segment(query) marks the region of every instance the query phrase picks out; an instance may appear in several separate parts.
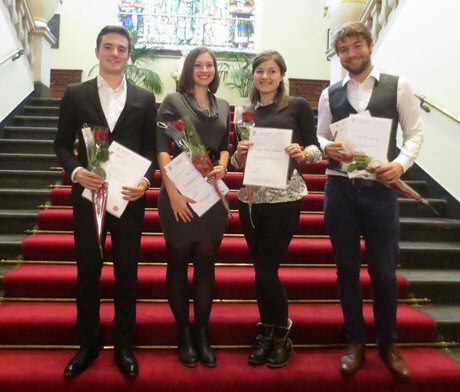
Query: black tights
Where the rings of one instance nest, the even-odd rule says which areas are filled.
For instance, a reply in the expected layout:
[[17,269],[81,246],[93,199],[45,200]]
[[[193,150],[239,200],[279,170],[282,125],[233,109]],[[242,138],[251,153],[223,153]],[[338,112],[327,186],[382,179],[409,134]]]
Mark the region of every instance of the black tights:
[[286,257],[290,242],[296,230],[300,215],[300,201],[254,204],[252,208],[252,225],[249,214],[248,204],[239,201],[239,211],[242,228],[254,263],[256,278],[256,293],[261,322],[281,326],[288,326],[288,297],[284,286],[279,277],[278,272],[282,259]]
[[[221,240],[208,240],[204,241],[183,243],[175,243],[167,242],[166,246],[168,262],[166,280],[166,284],[168,299],[169,303],[177,324],[181,328],[188,326],[190,324],[189,313],[189,300],[192,296],[194,307],[194,321],[197,326],[206,326],[209,320],[214,294],[215,277],[214,274],[214,265]],[[190,288],[188,278],[188,265],[191,260],[194,265],[193,282]]]

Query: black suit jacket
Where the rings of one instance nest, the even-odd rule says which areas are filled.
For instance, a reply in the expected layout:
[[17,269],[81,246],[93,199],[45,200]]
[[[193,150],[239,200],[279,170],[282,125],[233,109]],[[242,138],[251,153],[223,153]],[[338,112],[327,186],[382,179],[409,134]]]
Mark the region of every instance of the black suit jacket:
[[[54,143],[56,155],[69,176],[78,166],[87,167],[87,154],[81,131],[85,124],[89,126],[99,125],[108,126],[99,98],[96,78],[83,83],[69,86],[61,102],[57,136]],[[155,134],[156,124],[155,99],[152,93],[140,87],[128,82],[126,104],[113,130],[109,135],[109,142],[116,141],[150,160],[155,163]],[[144,176],[150,180],[155,170],[155,165],[153,162]],[[76,138],[81,141],[78,146],[78,158],[74,153],[74,145]]]

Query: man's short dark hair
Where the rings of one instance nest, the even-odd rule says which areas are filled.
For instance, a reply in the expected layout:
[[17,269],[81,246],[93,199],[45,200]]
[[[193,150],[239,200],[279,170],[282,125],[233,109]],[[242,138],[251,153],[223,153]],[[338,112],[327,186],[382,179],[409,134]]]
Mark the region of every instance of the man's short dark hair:
[[333,47],[337,54],[337,47],[340,41],[344,40],[345,38],[352,37],[360,37],[365,40],[369,47],[373,42],[372,38],[372,34],[370,30],[367,26],[360,22],[347,22],[338,29],[334,34],[332,44]]
[[120,26],[112,25],[108,25],[103,28],[97,36],[96,45],[96,46],[99,51],[102,40],[102,36],[112,33],[118,34],[123,36],[127,39],[128,43],[128,53],[131,53],[131,37],[128,31],[124,27]]

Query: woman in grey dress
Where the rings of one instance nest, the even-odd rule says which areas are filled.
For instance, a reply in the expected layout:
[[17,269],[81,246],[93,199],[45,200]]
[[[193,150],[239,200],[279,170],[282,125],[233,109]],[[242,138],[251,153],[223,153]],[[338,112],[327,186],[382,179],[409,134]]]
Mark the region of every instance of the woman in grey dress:
[[[163,182],[159,198],[159,208],[160,222],[165,235],[167,255],[167,273],[166,280],[168,300],[179,329],[179,361],[186,366],[195,367],[199,362],[211,368],[216,365],[216,355],[210,346],[208,326],[214,292],[214,265],[225,228],[227,212],[222,203],[218,202],[202,216],[198,217],[190,206],[193,200],[181,194],[165,173],[164,166],[169,162],[172,139],[158,126],[157,131],[157,156]],[[192,121],[215,166],[209,175],[221,180],[227,172],[229,127],[229,103],[214,96],[219,84],[216,59],[213,53],[206,48],[200,47],[191,51],[185,60],[178,86],[179,92],[167,95],[161,105],[158,115],[158,122],[170,122],[186,117]],[[194,264],[193,282],[190,288],[188,281],[188,264],[192,260]],[[193,297],[194,313],[194,326],[191,325],[189,314],[189,298]],[[181,152],[176,146],[173,155],[177,155]]]

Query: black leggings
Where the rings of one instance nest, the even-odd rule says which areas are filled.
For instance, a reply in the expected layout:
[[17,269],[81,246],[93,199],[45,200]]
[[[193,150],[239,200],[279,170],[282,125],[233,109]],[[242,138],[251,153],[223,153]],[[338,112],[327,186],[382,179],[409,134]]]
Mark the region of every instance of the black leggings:
[[252,204],[252,215],[253,227],[250,221],[248,203],[239,202],[239,208],[240,218],[244,234],[254,263],[256,276],[256,293],[261,322],[281,326],[288,326],[288,300],[285,288],[278,275],[280,263],[287,253],[288,247],[298,225],[300,214],[301,204],[300,200],[291,202]]
[[[189,311],[189,300],[192,296],[194,307],[194,321],[196,326],[204,326],[208,324],[214,295],[215,281],[214,266],[217,256],[217,251],[221,242],[221,240],[207,240],[203,241],[182,243],[166,242],[166,246],[168,262],[166,280],[166,284],[168,299],[171,309],[177,324],[181,328],[186,327],[190,324]],[[188,280],[188,265],[191,260],[194,265],[193,282],[190,287]]]

